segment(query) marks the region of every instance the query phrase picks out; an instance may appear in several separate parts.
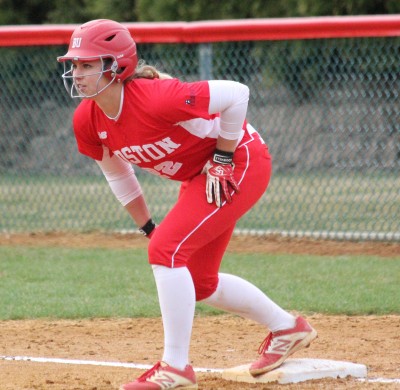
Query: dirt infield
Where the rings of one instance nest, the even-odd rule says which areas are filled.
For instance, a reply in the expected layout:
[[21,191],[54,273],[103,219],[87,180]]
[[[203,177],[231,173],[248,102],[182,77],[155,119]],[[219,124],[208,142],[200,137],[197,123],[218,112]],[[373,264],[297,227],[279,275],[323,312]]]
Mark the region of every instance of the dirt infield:
[[[361,254],[378,256],[383,257],[400,257],[400,242],[382,242],[362,241],[358,242],[346,241],[340,241],[318,240],[302,238],[288,238],[277,236],[262,237],[244,236],[237,236],[235,235],[229,244],[228,251],[248,253],[256,252],[261,253],[283,253],[325,255],[354,255]],[[132,248],[140,247],[145,248],[147,245],[147,239],[138,234],[105,234],[97,232],[82,234],[52,232],[50,233],[10,234],[0,234],[0,245],[50,246],[77,247]]]
[[[138,364],[153,364],[159,359],[162,352],[162,331],[161,319],[124,319],[52,320],[0,321],[0,356],[23,356],[91,360],[113,362],[130,362]],[[382,383],[383,378],[400,379],[400,316],[327,316],[315,314],[306,316],[319,333],[318,339],[307,349],[296,353],[294,357],[305,357],[348,361],[367,365],[369,378],[379,378],[380,382],[361,382],[353,378],[321,380],[289,385],[236,383],[222,380],[218,374],[202,373],[198,375],[200,389],[214,390],[219,389],[357,389],[400,389],[400,383]],[[131,380],[144,371],[117,367],[12,361],[0,359],[0,390],[117,390],[120,384]],[[226,368],[250,362],[257,356],[257,349],[265,334],[265,330],[252,322],[231,316],[195,317],[191,356],[194,367],[213,368]],[[270,238],[234,237],[228,251],[282,253],[307,253],[325,255],[367,254],[385,257],[400,256],[400,244],[335,242]],[[99,233],[79,235],[53,233],[22,235],[0,236],[0,245],[15,245],[126,248],[148,245],[146,239],[133,235],[103,235]]]

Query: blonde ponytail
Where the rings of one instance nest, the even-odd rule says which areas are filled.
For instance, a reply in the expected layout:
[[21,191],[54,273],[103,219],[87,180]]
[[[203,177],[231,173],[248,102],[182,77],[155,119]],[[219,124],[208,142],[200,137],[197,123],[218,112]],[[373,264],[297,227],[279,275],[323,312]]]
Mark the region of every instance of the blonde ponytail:
[[161,72],[157,70],[154,66],[148,65],[146,65],[144,61],[140,60],[134,74],[128,79],[132,79],[143,78],[152,79],[156,79],[154,78],[163,79],[172,79],[173,77],[166,73]]

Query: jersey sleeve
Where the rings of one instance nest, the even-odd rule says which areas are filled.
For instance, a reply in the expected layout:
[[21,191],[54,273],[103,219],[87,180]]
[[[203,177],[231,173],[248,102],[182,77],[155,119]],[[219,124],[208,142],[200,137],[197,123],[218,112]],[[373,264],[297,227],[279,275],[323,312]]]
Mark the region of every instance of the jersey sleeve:
[[207,81],[191,82],[193,83],[182,82],[177,79],[172,79],[170,80],[160,80],[158,87],[156,90],[157,96],[156,102],[157,106],[157,112],[160,118],[161,119],[173,124],[190,119],[199,117],[207,119],[211,117],[208,112],[210,97],[209,85]]
[[92,123],[90,112],[90,106],[89,101],[82,101],[76,110],[74,114],[73,121],[73,127],[76,140],[79,152],[93,159],[101,161],[103,156],[103,146],[100,140]]

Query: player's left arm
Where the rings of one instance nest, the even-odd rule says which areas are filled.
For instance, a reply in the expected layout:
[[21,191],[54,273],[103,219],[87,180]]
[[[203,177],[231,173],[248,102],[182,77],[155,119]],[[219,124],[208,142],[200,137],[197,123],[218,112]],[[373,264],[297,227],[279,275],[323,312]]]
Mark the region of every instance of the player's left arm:
[[216,147],[221,150],[228,152],[233,152],[236,148],[239,139],[243,132],[243,124],[246,118],[249,98],[249,88],[245,85],[237,82],[226,80],[211,80],[208,82],[210,91],[209,114],[220,113],[220,131]]
[[234,192],[240,192],[239,187],[233,175],[234,167],[233,160],[233,156],[239,140],[243,132],[243,123],[245,122],[249,98],[249,89],[246,85],[232,81],[218,80],[208,81],[210,91],[209,114],[220,113],[220,132],[217,139],[216,148],[212,158],[206,164],[204,171],[207,175],[206,191],[207,199],[209,203],[215,202],[218,207],[221,207],[222,203],[221,191],[228,203],[232,202],[232,196]]

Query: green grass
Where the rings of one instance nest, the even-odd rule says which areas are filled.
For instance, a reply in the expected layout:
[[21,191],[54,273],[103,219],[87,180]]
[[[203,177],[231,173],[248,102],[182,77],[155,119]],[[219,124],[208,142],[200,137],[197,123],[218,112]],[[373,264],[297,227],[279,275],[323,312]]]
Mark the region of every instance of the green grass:
[[[49,318],[141,317],[160,316],[155,285],[150,267],[147,262],[145,250],[126,250],[9,247],[4,246],[0,248],[0,319]],[[335,314],[363,315],[372,314],[400,314],[400,257],[389,259],[368,256],[340,257],[329,257],[289,255],[234,254],[228,253],[224,261],[221,271],[239,275],[256,284],[280,305],[289,310]],[[197,311],[199,315],[221,313],[198,303]]]
[[0,247],[0,318],[5,319],[36,317],[76,318],[122,316],[141,316],[158,315],[154,281],[143,251],[109,251],[101,249],[93,250],[83,250],[52,248],[21,248]]
[[[293,174],[283,174],[279,172],[273,175],[269,189],[255,207],[251,210],[238,222],[237,227],[243,229],[312,231],[349,232],[369,232],[392,233],[400,232],[400,177],[397,172],[391,173],[364,173],[352,172],[339,174],[324,172]],[[81,231],[100,230],[106,231],[135,228],[128,214],[112,194],[104,178],[100,176],[80,177],[31,176],[27,177],[0,176],[0,231],[28,231],[77,230]],[[144,173],[138,175],[154,219],[160,222],[176,201],[179,183],[163,179]]]

